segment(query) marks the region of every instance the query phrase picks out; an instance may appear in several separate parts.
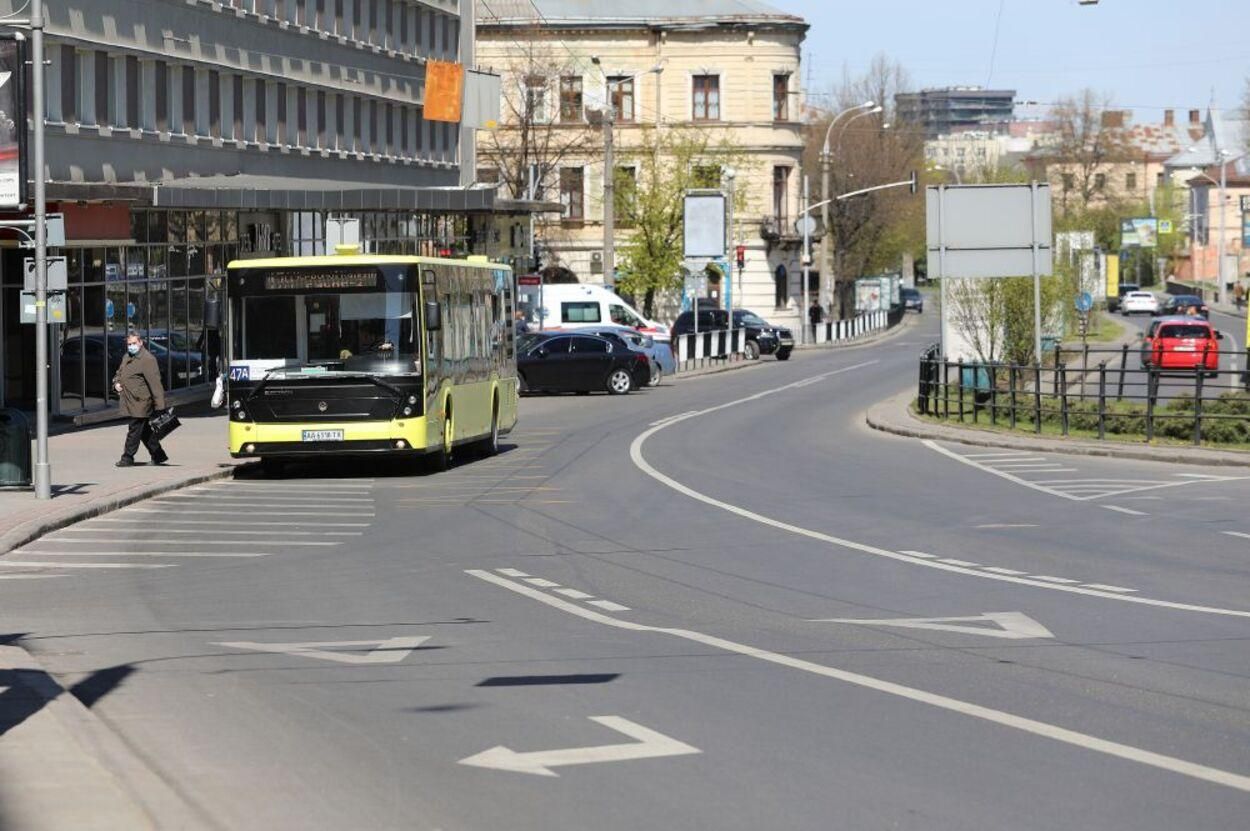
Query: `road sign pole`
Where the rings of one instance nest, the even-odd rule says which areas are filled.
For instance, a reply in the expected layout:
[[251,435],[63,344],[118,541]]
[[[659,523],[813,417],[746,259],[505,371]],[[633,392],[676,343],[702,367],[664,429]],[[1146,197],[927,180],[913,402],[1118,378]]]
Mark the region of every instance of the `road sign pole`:
[[36,441],[33,480],[36,499],[51,499],[51,478],[48,448],[48,388],[47,295],[47,249],[44,124],[45,118],[43,0],[31,0],[31,54],[32,94],[34,206],[36,286],[35,358],[36,392]]
[[1031,184],[1031,195],[1030,206],[1032,237],[1032,272],[1034,295],[1034,306],[1035,350],[1036,362],[1040,365],[1042,358],[1042,345],[1041,286],[1038,265],[1038,238],[1037,215],[1038,184],[1035,179]]
[[808,221],[809,199],[809,181],[807,175],[803,176],[803,202],[802,215],[804,219],[803,228],[802,271],[802,304],[799,315],[799,325],[801,333],[800,344],[806,344],[809,273],[810,265],[810,225]]

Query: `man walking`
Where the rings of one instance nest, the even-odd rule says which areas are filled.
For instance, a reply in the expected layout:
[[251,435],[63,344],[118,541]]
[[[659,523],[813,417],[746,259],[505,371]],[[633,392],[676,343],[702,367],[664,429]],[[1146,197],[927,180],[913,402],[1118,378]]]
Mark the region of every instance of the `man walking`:
[[113,380],[114,388],[119,396],[120,410],[130,420],[123,453],[116,466],[125,467],[134,465],[134,457],[141,441],[150,454],[153,464],[164,464],[168,459],[157,438],[152,435],[148,420],[152,413],[165,410],[165,400],[158,365],[154,356],[144,348],[142,337],[135,332],[126,336],[127,351]]
[[824,321],[824,311],[821,306],[818,298],[813,297],[812,302],[808,310],[809,324],[810,322],[813,343],[817,343],[817,332],[818,326]]

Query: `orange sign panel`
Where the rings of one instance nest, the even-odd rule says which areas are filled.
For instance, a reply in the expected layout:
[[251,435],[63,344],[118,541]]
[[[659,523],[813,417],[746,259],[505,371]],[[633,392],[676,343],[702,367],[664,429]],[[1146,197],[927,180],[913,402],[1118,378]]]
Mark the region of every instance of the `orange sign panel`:
[[453,62],[430,60],[426,66],[426,80],[424,104],[424,119],[429,121],[459,123],[462,118],[462,105],[464,86],[464,70],[463,65]]

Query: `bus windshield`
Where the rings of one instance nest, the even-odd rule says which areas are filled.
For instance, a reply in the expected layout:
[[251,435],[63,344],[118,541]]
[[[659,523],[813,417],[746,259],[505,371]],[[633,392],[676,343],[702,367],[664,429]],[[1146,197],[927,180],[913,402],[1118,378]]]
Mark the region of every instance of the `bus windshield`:
[[392,375],[420,373],[420,343],[416,317],[416,291],[407,269],[360,268],[355,270],[313,271],[250,269],[234,280],[231,310],[234,317],[235,361],[253,364],[270,372],[314,367],[321,371]]

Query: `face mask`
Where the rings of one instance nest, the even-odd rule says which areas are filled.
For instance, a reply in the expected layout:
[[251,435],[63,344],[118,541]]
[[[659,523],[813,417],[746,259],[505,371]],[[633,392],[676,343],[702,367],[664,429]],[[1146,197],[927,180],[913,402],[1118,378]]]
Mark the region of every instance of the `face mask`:
[[127,352],[132,356],[136,356],[139,352],[141,347],[137,344],[127,344]]

